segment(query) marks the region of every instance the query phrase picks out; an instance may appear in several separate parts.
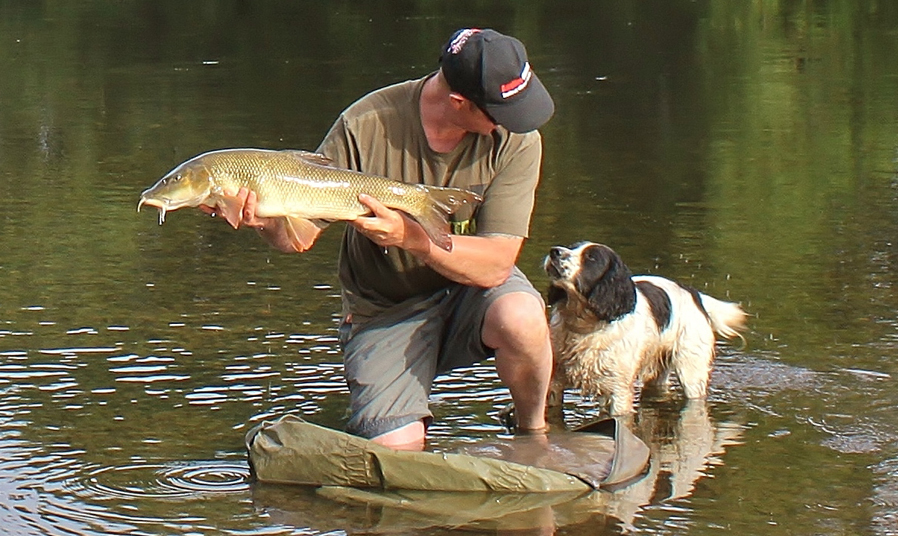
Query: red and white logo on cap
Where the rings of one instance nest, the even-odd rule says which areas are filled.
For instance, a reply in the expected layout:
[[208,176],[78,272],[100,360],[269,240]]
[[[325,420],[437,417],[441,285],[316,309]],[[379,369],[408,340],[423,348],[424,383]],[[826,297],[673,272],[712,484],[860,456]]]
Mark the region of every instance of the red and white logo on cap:
[[500,89],[502,98],[505,99],[512,97],[525,89],[529,83],[532,76],[532,72],[530,67],[529,62],[525,62],[523,69],[519,77],[501,85]]
[[449,44],[447,51],[453,54],[458,54],[464,46],[467,40],[472,36],[480,32],[480,29],[472,28],[474,29],[467,29],[460,32],[458,34]]

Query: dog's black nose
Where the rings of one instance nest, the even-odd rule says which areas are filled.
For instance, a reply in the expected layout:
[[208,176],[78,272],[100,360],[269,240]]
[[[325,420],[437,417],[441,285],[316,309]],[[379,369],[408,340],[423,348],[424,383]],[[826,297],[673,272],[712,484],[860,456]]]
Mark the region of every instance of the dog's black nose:
[[557,259],[562,256],[565,248],[559,246],[555,246],[555,247],[550,248],[549,255],[550,258],[554,260]]

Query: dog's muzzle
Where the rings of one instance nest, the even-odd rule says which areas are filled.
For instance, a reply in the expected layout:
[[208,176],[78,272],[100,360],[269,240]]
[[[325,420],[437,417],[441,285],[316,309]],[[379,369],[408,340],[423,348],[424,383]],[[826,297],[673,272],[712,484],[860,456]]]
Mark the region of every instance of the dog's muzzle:
[[549,253],[544,260],[543,266],[545,271],[550,277],[555,279],[563,277],[563,267],[566,261],[570,258],[571,252],[569,249],[561,246],[555,246],[550,248]]

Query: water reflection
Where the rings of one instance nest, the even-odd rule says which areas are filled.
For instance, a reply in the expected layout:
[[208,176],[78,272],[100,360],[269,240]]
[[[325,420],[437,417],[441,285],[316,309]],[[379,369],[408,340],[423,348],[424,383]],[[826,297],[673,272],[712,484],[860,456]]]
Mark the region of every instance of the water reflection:
[[[615,246],[634,269],[670,277],[744,304],[753,315],[747,347],[719,356],[708,407],[682,409],[676,400],[644,400],[637,424],[654,450],[653,474],[608,504],[551,505],[565,534],[619,533],[630,523],[643,533],[702,532],[857,534],[898,534],[898,422],[896,418],[898,183],[896,160],[898,3],[869,0],[714,2],[708,0],[478,3],[459,9],[438,3],[213,2],[67,1],[0,2],[0,348],[0,527],[16,535],[173,534],[296,534],[384,526],[399,512],[299,493],[266,500],[268,490],[248,486],[241,438],[249,425],[291,411],[329,426],[342,428],[346,396],[336,339],[337,285],[334,270],[340,231],[335,225],[305,256],[275,255],[252,233],[235,232],[198,214],[183,213],[159,228],[152,215],[135,213],[138,192],[185,158],[209,149],[240,146],[314,148],[339,111],[367,90],[434,69],[433,52],[453,29],[476,21],[521,36],[557,102],[557,114],[544,131],[544,173],[531,235],[519,265],[541,286],[539,263],[550,245],[590,238]],[[509,401],[490,363],[441,378],[434,393],[434,440],[475,440],[503,432],[493,415]],[[575,398],[571,425],[595,418],[595,405]],[[430,534],[451,529],[408,529]]]
[[[64,409],[75,411],[92,406],[95,413],[121,394],[116,387],[96,388],[87,393],[44,363],[32,367],[20,366],[15,370],[33,383],[7,386],[3,392],[0,479],[4,483],[5,517],[16,526],[27,527],[39,521],[39,534],[92,534],[93,526],[103,526],[103,534],[127,534],[136,529],[154,533],[167,527],[191,527],[191,531],[208,523],[221,525],[220,513],[206,513],[203,501],[216,501],[216,510],[232,503],[242,514],[230,520],[240,526],[247,502],[287,533],[305,530],[396,533],[402,531],[457,527],[484,532],[537,529],[549,519],[553,528],[584,526],[633,527],[645,508],[689,498],[697,481],[709,474],[728,448],[740,444],[743,425],[732,421],[714,422],[707,403],[644,400],[634,421],[636,432],[650,445],[652,453],[649,473],[635,484],[614,493],[598,492],[582,497],[554,496],[445,496],[423,493],[355,493],[248,484],[249,470],[240,451],[219,452],[220,460],[159,461],[160,449],[177,452],[173,440],[186,441],[186,455],[193,459],[197,444],[157,419],[133,421],[138,416],[114,403],[112,413],[98,413],[90,426],[99,427],[95,445],[79,448],[64,440],[76,431],[70,423],[45,424],[44,441],[38,444],[22,437],[23,425],[33,429],[32,413],[42,407],[15,393],[35,388],[52,396],[64,393]],[[207,410],[226,405],[232,389],[213,385],[181,390],[140,383],[145,391],[142,396],[133,392],[131,402],[139,407],[145,397],[177,406],[191,405]],[[284,375],[283,381],[304,381],[313,391],[316,384],[330,385],[329,377],[339,371],[339,365],[301,366],[296,377]],[[497,383],[492,366],[457,372],[458,377],[441,379],[443,389],[475,384],[470,377]],[[783,369],[766,384],[740,385],[719,375],[714,384],[736,391],[754,387],[770,391],[785,388]],[[477,442],[477,435],[459,436],[457,430],[453,436],[438,437],[434,443],[442,449],[451,449],[453,442]],[[136,359],[131,355],[111,355],[100,361],[111,372]],[[247,423],[259,421],[284,410],[274,398],[264,410],[247,419]],[[574,421],[592,418],[596,411],[585,401],[575,401]],[[482,388],[481,397],[489,401],[496,384]],[[73,359],[77,354],[49,353],[59,359]],[[490,427],[469,427],[469,434],[483,433]],[[459,508],[445,508],[448,500],[461,501]],[[118,442],[105,436],[104,429],[115,432]],[[132,506],[135,500],[142,504],[139,514]],[[238,403],[245,386],[236,390]],[[159,375],[155,369],[138,374]],[[122,377],[114,373],[111,386]],[[240,435],[238,422],[231,434]],[[495,400],[496,411],[504,405]],[[187,433],[203,433],[195,428]]]
[[[6,457],[0,467],[3,483],[1,488],[0,517],[10,534],[39,534],[48,535],[71,534],[133,534],[140,529],[158,533],[178,527],[179,531],[219,523],[217,517],[207,518],[199,506],[202,501],[213,500],[213,495],[223,495],[221,500],[232,502],[248,490],[248,470],[244,463],[215,461],[164,466],[144,462],[118,466],[81,466],[76,460],[84,451],[58,449],[38,455],[38,450],[3,441],[0,448]],[[152,507],[135,508],[134,503],[146,505],[152,503]]]
[[212,528],[228,518],[210,514],[202,507],[203,501],[214,500],[237,507],[249,489],[249,471],[243,459],[200,461],[162,464],[149,461],[138,456],[116,463],[113,456],[100,456],[101,461],[87,462],[94,454],[59,441],[37,444],[20,438],[13,432],[18,424],[7,416],[16,406],[7,403],[0,419],[0,454],[0,519],[7,534],[59,535],[130,534],[144,530],[154,533],[163,533],[173,530],[189,532],[210,524]]
[[[0,471],[0,520],[16,534],[132,534],[140,530],[194,532],[224,526],[244,527],[254,524],[254,514],[246,508],[249,491],[249,471],[240,444],[242,427],[288,409],[314,415],[322,411],[317,402],[345,391],[341,365],[321,358],[337,353],[335,336],[326,330],[321,334],[250,330],[229,343],[239,346],[241,336],[257,352],[229,356],[210,370],[205,364],[210,351],[203,343],[208,335],[224,331],[213,324],[186,322],[173,326],[169,338],[132,339],[146,330],[117,323],[105,328],[82,327],[68,328],[56,321],[38,320],[27,330],[3,330],[0,337],[21,350],[4,350],[0,356]],[[40,314],[43,319],[52,318],[52,310],[42,306],[21,307],[21,315]],[[223,422],[209,417],[210,411],[227,414]],[[204,503],[215,501],[211,514]],[[32,340],[51,344],[34,347]],[[202,453],[215,457],[203,462]],[[276,344],[279,359],[270,351]],[[289,359],[280,353],[289,347]],[[109,345],[89,346],[91,341]]]

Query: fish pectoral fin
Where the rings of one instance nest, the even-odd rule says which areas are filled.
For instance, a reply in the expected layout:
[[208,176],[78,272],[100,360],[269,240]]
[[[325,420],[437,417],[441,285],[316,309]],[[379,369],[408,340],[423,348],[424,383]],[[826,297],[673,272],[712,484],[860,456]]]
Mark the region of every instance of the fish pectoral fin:
[[242,211],[243,205],[235,196],[221,196],[217,201],[216,205],[219,215],[225,219],[234,229],[237,229],[242,218]]
[[285,150],[284,152],[291,154],[300,159],[310,164],[322,166],[333,167],[334,165],[333,160],[322,154],[301,150]]
[[310,249],[322,231],[327,226],[327,222],[296,217],[285,217],[285,228],[293,246],[298,252],[303,252]]

